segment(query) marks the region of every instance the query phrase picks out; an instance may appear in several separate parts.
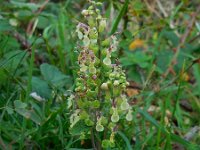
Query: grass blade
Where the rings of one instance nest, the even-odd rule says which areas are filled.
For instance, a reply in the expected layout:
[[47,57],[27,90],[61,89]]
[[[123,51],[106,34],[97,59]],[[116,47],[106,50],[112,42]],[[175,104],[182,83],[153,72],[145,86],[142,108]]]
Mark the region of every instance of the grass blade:
[[160,129],[163,134],[168,135],[170,134],[171,138],[174,142],[177,142],[182,145],[189,149],[195,148],[199,148],[200,150],[200,147],[196,145],[194,145],[184,139],[177,135],[169,132],[167,130],[160,126],[160,125],[154,118],[149,115],[146,111],[139,109],[138,112],[147,120],[157,128]]
[[110,32],[110,35],[114,33],[115,32],[116,32],[118,25],[121,19],[125,13],[128,6],[129,0],[126,0],[121,10],[120,11],[120,12],[113,24]]
[[120,135],[125,142],[127,147],[127,150],[132,150],[131,144],[130,143],[128,139],[125,135],[125,134],[120,131],[116,132]]

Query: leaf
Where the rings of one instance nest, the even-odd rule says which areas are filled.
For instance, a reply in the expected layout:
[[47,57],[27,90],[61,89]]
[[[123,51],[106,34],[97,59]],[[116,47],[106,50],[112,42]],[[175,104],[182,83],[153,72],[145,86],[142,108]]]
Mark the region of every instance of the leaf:
[[89,131],[90,127],[86,126],[84,122],[85,121],[80,120],[82,121],[77,122],[70,131],[71,134],[74,135],[79,135],[83,132],[85,132]]
[[42,4],[38,4],[25,2],[18,2],[14,0],[11,0],[10,3],[16,7],[21,8],[25,8],[29,9],[33,11],[35,11],[42,6]]
[[130,142],[124,133],[120,131],[116,132],[120,135],[126,144],[127,148],[127,150],[132,150],[132,148]]
[[0,31],[9,31],[13,30],[13,27],[9,24],[8,20],[2,19],[0,19]]
[[13,114],[14,112],[12,108],[8,107],[6,107],[6,110],[9,115]]
[[49,87],[47,82],[43,80],[39,79],[41,78],[33,77],[32,80],[32,92],[36,92],[37,94],[43,98],[48,99],[51,97],[51,91],[50,87]]
[[196,63],[193,67],[193,70],[194,76],[196,80],[197,89],[198,93],[197,91],[198,95],[200,95],[200,66],[197,64]]
[[142,52],[136,51],[138,52],[132,53],[128,53],[127,52],[126,57],[122,57],[120,60],[123,66],[128,66],[136,64],[140,66],[141,68],[145,68],[149,65],[148,61],[150,60],[150,57]]
[[56,87],[63,87],[66,83],[70,82],[69,76],[67,76],[60,71],[59,70],[57,67],[51,65],[44,63],[46,64],[42,64],[40,67],[41,72],[45,80],[50,84]]
[[26,109],[27,105],[28,104],[21,102],[23,101],[17,100],[14,101],[15,110],[17,113],[28,119],[30,119],[34,122],[38,124],[41,124],[41,119],[40,117],[33,109],[31,110]]
[[121,10],[120,11],[120,12],[113,24],[110,32],[110,35],[116,32],[118,25],[121,19],[125,13],[128,6],[129,0],[126,0]]
[[18,108],[16,109],[20,108],[19,109],[24,108],[28,107],[27,106],[27,104],[22,102],[23,101],[17,100],[15,100],[14,103],[15,108]]
[[36,114],[34,110],[30,110],[22,108],[18,109],[20,108],[16,108],[15,111],[19,114],[26,118],[26,119],[30,119],[31,120],[37,124],[41,125],[39,124],[41,124],[41,118]]
[[173,52],[169,50],[163,50],[159,52],[157,56],[157,65],[161,71],[162,69],[163,73],[168,67],[168,65],[173,55]]
[[174,47],[178,47],[177,46],[179,43],[179,39],[177,35],[172,31],[170,31],[164,30],[163,33],[163,37],[170,41]]

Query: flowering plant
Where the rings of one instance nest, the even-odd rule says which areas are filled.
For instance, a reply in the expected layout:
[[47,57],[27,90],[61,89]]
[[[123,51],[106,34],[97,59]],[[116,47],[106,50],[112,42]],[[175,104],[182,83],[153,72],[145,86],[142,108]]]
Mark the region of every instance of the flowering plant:
[[[90,5],[88,9],[82,11],[82,15],[83,15],[87,23],[78,23],[76,30],[79,39],[78,48],[79,52],[78,61],[79,69],[77,72],[77,77],[75,81],[75,94],[70,96],[68,100],[68,107],[73,109],[70,119],[70,127],[72,130],[74,126],[80,122],[83,123],[91,129],[87,132],[82,132],[83,138],[87,135],[93,136],[93,146],[95,146],[94,138],[94,133],[98,133],[98,142],[104,147],[114,147],[115,143],[114,137],[117,130],[120,119],[124,119],[128,121],[132,121],[132,110],[130,106],[127,98],[125,94],[126,88],[128,84],[125,74],[121,67],[119,63],[113,63],[112,59],[112,53],[117,51],[118,43],[117,39],[115,35],[105,38],[105,31],[107,22],[106,18],[103,18],[98,7],[103,4],[99,2],[89,1],[91,5]],[[100,133],[105,132],[104,135]]]

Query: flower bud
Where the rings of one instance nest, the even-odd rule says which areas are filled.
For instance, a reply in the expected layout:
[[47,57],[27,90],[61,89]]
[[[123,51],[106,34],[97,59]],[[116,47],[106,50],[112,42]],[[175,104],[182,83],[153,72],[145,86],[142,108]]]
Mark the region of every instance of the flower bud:
[[110,136],[110,142],[113,143],[114,143],[114,135],[115,137],[114,132],[112,132]]
[[103,41],[102,42],[102,46],[106,46],[105,47],[109,46],[110,42],[110,39],[108,38]]
[[115,123],[119,121],[119,115],[114,113],[111,117],[111,121]]
[[82,12],[82,15],[87,16],[89,14],[88,10],[82,10],[81,14]]
[[83,119],[87,119],[89,116],[87,112],[86,111],[82,111],[80,114],[80,118]]
[[105,94],[105,100],[108,102],[110,102],[111,96],[111,92],[109,90],[105,92],[106,96]]
[[108,123],[108,119],[106,117],[102,116],[101,117],[101,122],[104,126],[105,125]]
[[91,30],[90,31],[89,35],[91,39],[97,39],[98,35],[98,33],[95,27]]
[[90,38],[89,40],[88,36],[84,35],[83,41],[83,45],[86,47],[89,46],[90,42]]
[[97,100],[96,100],[92,102],[92,106],[95,108],[99,108],[100,106],[100,102]]
[[132,110],[129,109],[129,110],[126,116],[126,120],[128,121],[132,121],[133,117],[132,114]]
[[97,123],[96,128],[96,129],[98,132],[102,132],[104,129],[104,127],[100,124]]
[[115,123],[119,121],[119,116],[117,110],[117,108],[113,108],[113,113],[111,117],[111,121]]
[[102,4],[102,2],[97,2],[96,4],[97,6],[101,6]]
[[81,40],[83,37],[83,33],[81,31],[77,31],[78,35],[78,38]]
[[80,71],[82,72],[86,72],[88,68],[87,66],[83,64],[84,65],[80,65]]
[[103,60],[103,62],[104,64],[109,66],[110,64],[111,66],[111,60],[107,55]]
[[91,64],[89,67],[89,72],[92,74],[96,74],[96,67],[95,69],[94,64]]
[[91,15],[95,14],[94,13],[94,11],[92,10],[88,10],[88,14]]
[[102,147],[105,148],[105,149],[110,147],[110,141],[106,139],[105,138],[102,142]]
[[129,109],[129,103],[127,101],[123,101],[121,104],[120,108],[122,109],[120,110],[125,110]]
[[94,18],[90,16],[88,18],[88,23],[90,27],[95,27],[96,23],[96,19],[95,21]]
[[94,53],[94,54],[98,54],[97,53],[99,49],[99,47],[91,41],[91,43],[89,47]]
[[103,83],[101,86],[101,89],[106,90],[108,90],[108,84],[107,83]]
[[94,8],[92,5],[88,7],[88,10],[93,10]]
[[105,48],[101,50],[101,53],[103,58],[107,56],[107,48]]
[[106,26],[106,19],[101,19],[99,25],[99,31],[100,33],[103,32]]
[[89,119],[85,119],[85,121],[84,121],[87,126],[93,126],[94,124],[94,123],[91,119],[87,118]]
[[118,80],[115,80],[113,84],[114,86],[118,86],[120,84]]

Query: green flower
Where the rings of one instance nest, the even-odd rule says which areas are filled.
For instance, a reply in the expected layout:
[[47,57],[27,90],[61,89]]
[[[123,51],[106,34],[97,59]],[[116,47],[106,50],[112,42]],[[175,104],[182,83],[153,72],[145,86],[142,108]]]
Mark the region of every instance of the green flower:
[[121,104],[120,108],[122,109],[120,110],[126,110],[130,108],[128,107],[130,107],[128,102],[127,101],[123,101]]
[[96,127],[96,129],[98,132],[102,132],[104,129],[103,125],[99,124],[97,124]]
[[103,62],[104,64],[109,66],[110,64],[111,66],[111,61],[110,57],[106,56],[103,60]]
[[88,47],[90,43],[90,38],[89,40],[88,36],[84,35],[83,41],[83,45],[86,47]]
[[107,83],[103,83],[101,86],[101,89],[106,90],[108,90],[108,84]]
[[80,71],[82,72],[86,72],[88,68],[86,65],[82,64],[81,66],[80,64]]
[[92,74],[96,74],[96,67],[95,69],[94,64],[90,64],[89,68],[89,72]]
[[113,113],[111,117],[111,121],[115,123],[119,121],[119,117],[118,113],[117,108],[113,108]]
[[129,109],[129,110],[126,116],[126,120],[128,121],[132,121],[133,117],[132,114],[132,110]]

